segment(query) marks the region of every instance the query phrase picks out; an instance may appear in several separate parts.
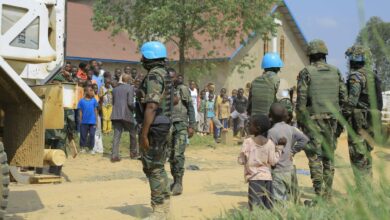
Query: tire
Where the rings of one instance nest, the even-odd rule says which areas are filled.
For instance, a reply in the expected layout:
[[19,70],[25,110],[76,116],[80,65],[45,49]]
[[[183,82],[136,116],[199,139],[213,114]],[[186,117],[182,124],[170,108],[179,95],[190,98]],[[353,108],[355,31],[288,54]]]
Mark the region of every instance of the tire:
[[9,173],[9,169],[6,152],[4,151],[4,147],[2,142],[0,142],[0,220],[4,219],[5,214],[8,203],[9,188],[8,187],[10,180]]

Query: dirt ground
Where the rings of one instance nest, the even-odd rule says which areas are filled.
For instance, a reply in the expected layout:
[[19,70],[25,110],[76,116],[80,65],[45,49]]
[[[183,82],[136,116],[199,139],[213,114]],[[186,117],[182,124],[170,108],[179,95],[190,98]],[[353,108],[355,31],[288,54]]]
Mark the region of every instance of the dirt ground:
[[[151,212],[150,203],[150,193],[147,181],[142,171],[141,162],[125,158],[119,163],[112,164],[107,157],[99,155],[81,155],[75,159],[68,159],[63,169],[65,180],[62,184],[34,185],[22,185],[14,183],[10,185],[10,193],[7,219],[40,219],[60,220],[78,219],[82,220],[91,219],[95,220],[102,219],[137,219],[147,217]],[[172,198],[172,211],[175,219],[204,219],[217,217],[234,208],[247,207],[247,186],[244,182],[243,175],[243,168],[237,164],[236,160],[240,147],[217,145],[216,148],[196,147],[189,147],[186,152],[187,158],[186,165],[196,165],[201,169],[197,171],[186,170],[184,182],[184,195]],[[345,192],[346,183],[353,184],[353,180],[348,157],[348,150],[345,135],[340,138],[336,154],[336,173],[334,185],[334,197],[341,197]],[[313,197],[306,156],[300,152],[295,158],[300,186],[303,193],[303,198],[309,198]],[[390,150],[377,147],[373,153],[375,167],[383,166],[388,168],[390,164]],[[378,179],[378,173],[374,172],[374,179]],[[390,172],[384,173],[390,177]]]

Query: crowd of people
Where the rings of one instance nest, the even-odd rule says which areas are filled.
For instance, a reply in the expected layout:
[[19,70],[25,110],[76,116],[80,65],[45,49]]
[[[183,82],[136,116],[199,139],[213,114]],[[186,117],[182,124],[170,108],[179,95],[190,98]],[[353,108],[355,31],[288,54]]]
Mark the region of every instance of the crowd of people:
[[[122,70],[117,68],[113,74],[103,69],[103,62],[92,61],[79,63],[78,68],[68,61],[62,71],[54,77],[52,82],[69,82],[76,83],[83,89],[79,96],[79,103],[75,115],[75,121],[77,125],[77,129],[80,133],[80,145],[83,152],[89,151],[91,153],[102,153],[102,147],[101,134],[106,135],[114,133],[113,154],[112,161],[119,161],[119,144],[122,131],[127,129],[130,133],[131,151],[131,158],[139,158],[137,132],[137,123],[131,115],[135,116],[134,107],[130,108],[125,108],[126,104],[130,106],[135,106],[135,95],[136,91],[143,79],[143,75],[138,73],[137,69],[127,66]],[[215,89],[215,84],[211,82],[207,84],[201,89],[195,81],[191,80],[187,83],[195,113],[195,117],[196,123],[195,130],[200,136],[212,135],[216,142],[220,142],[221,134],[232,128],[234,137],[240,138],[246,136],[245,123],[247,120],[248,90],[250,83],[244,88],[233,89],[229,96],[226,88],[221,88],[218,94]],[[120,103],[126,99],[122,96],[133,93],[133,97],[128,103]],[[114,96],[118,96],[117,108],[114,108]],[[120,87],[116,90],[124,90],[124,91],[113,93],[115,87]],[[131,86],[123,89],[123,84],[127,84]],[[120,121],[126,121],[130,123],[126,124]],[[122,111],[128,111],[123,114]]]
[[[349,59],[351,72],[345,85],[339,70],[335,67],[326,63],[327,48],[323,40],[315,40],[309,43],[308,52],[310,63],[298,75],[296,104],[292,99],[290,90],[282,91],[278,98],[280,80],[277,76],[284,64],[277,53],[265,53],[261,66],[265,72],[243,88],[233,89],[229,96],[226,88],[221,88],[218,95],[214,83],[209,83],[202,89],[192,80],[186,86],[184,77],[166,65],[167,52],[165,46],[159,42],[147,42],[141,47],[142,65],[148,72],[144,77],[135,70],[127,66],[123,72],[118,68],[113,75],[103,70],[102,64],[93,60],[88,63],[80,63],[78,70],[68,62],[64,69],[54,80],[76,82],[84,87],[84,94],[80,99],[76,115],[80,132],[80,147],[86,147],[93,154],[96,150],[96,127],[101,127],[102,134],[109,134],[114,128],[111,162],[120,162],[119,145],[122,132],[127,130],[130,134],[130,158],[141,160],[150,185],[153,214],[157,219],[164,219],[169,211],[169,195],[180,195],[183,190],[185,148],[195,131],[201,136],[212,135],[216,142],[220,141],[221,134],[231,128],[235,137],[244,138],[238,162],[244,166],[245,179],[249,184],[248,190],[249,206],[251,210],[256,206],[271,209],[274,203],[293,199],[293,193],[297,194],[296,175],[293,168],[293,156],[303,150],[307,156],[314,190],[319,199],[331,200],[334,171],[334,152],[343,127],[336,116],[340,111],[351,125],[354,132],[358,134],[363,130],[372,135],[372,113],[380,109],[379,91],[377,91],[378,105],[371,105],[368,97],[367,72],[365,68],[365,50],[361,45],[356,45],[347,50],[346,55]],[[348,140],[350,157],[357,184],[367,186],[372,174],[371,146],[364,138],[348,131]],[[168,158],[174,180],[168,193],[168,180],[164,165]],[[296,114],[295,121],[293,115],[294,107]]]

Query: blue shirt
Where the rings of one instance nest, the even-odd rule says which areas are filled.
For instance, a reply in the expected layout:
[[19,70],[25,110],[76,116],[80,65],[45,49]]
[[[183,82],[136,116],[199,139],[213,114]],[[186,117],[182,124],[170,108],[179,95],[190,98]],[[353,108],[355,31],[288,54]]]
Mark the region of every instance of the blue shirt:
[[95,80],[97,84],[98,88],[99,92],[100,90],[100,89],[103,85],[104,84],[104,80],[103,77],[98,76],[94,75],[92,76],[92,80]]
[[208,118],[214,118],[215,116],[214,106],[215,107],[214,101],[207,101],[206,105],[207,117]]
[[96,124],[96,120],[95,109],[99,108],[98,107],[98,103],[95,98],[88,100],[84,98],[80,100],[78,104],[78,109],[81,110],[82,114],[81,124],[90,124],[94,125]]

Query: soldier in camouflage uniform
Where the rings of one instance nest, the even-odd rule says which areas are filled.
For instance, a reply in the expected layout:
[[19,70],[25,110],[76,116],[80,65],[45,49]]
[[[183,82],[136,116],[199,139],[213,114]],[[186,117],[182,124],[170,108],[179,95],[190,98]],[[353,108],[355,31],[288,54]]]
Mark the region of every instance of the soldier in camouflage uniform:
[[142,58],[141,62],[143,66],[148,72],[140,86],[137,92],[137,100],[139,109],[137,111],[137,121],[141,122],[140,144],[141,158],[143,166],[143,170],[149,181],[151,192],[151,204],[153,208],[153,213],[148,219],[165,219],[169,211],[169,201],[170,195],[168,189],[168,178],[164,166],[167,158],[168,146],[168,140],[170,139],[171,121],[172,96],[170,78],[166,69],[166,64],[167,52],[165,47],[162,43],[153,41],[145,43],[141,48]]
[[264,71],[262,75],[258,77],[251,83],[251,87],[249,92],[248,103],[247,111],[249,116],[259,114],[268,115],[270,108],[273,103],[277,101],[276,95],[278,91],[280,83],[280,79],[278,78],[277,74],[283,66],[283,62],[282,61],[277,53],[268,53],[264,55],[261,66]]
[[190,95],[190,91],[188,87],[183,84],[183,76],[177,75],[175,69],[168,69],[169,73],[172,79],[174,86],[174,96],[175,104],[173,110],[173,117],[172,115],[173,127],[171,148],[171,152],[169,160],[171,168],[171,173],[174,179],[174,183],[171,185],[171,189],[172,195],[179,195],[182,193],[183,189],[182,181],[184,173],[184,168],[185,158],[184,154],[187,143],[187,137],[191,138],[194,134],[195,118],[195,113],[194,108],[192,104],[192,99]]
[[367,59],[366,54],[370,52],[360,45],[354,45],[346,51],[346,55],[349,60],[350,71],[347,82],[348,94],[348,101],[344,113],[356,136],[354,138],[350,133],[348,136],[348,140],[350,159],[356,181],[359,185],[364,180],[370,180],[372,177],[372,161],[371,152],[373,148],[369,144],[361,135],[362,130],[370,134],[371,121],[370,123],[370,113],[374,110],[370,104],[369,99],[368,83],[369,79],[367,68],[364,67]]
[[326,63],[326,57],[328,50],[325,44],[322,40],[313,40],[308,47],[308,55],[310,59],[310,65],[306,66],[298,75],[297,101],[296,110],[297,120],[300,127],[310,140],[305,150],[306,155],[309,161],[309,166],[314,189],[316,194],[326,199],[331,199],[334,172],[334,153],[336,146],[337,139],[335,132],[338,123],[332,112],[336,111],[340,111],[346,100],[346,89],[341,77],[341,73],[337,68]]
[[[60,149],[67,153],[66,148],[66,143],[68,138],[69,141],[74,139],[74,134],[76,131],[76,125],[74,115],[74,110],[66,109],[64,111],[64,125],[63,129],[49,129],[45,130],[45,145],[51,147],[51,149]],[[64,75],[62,71],[53,77],[52,83],[59,83],[70,82]],[[62,166],[57,167],[52,165],[48,171],[57,175],[61,175],[61,170]]]

